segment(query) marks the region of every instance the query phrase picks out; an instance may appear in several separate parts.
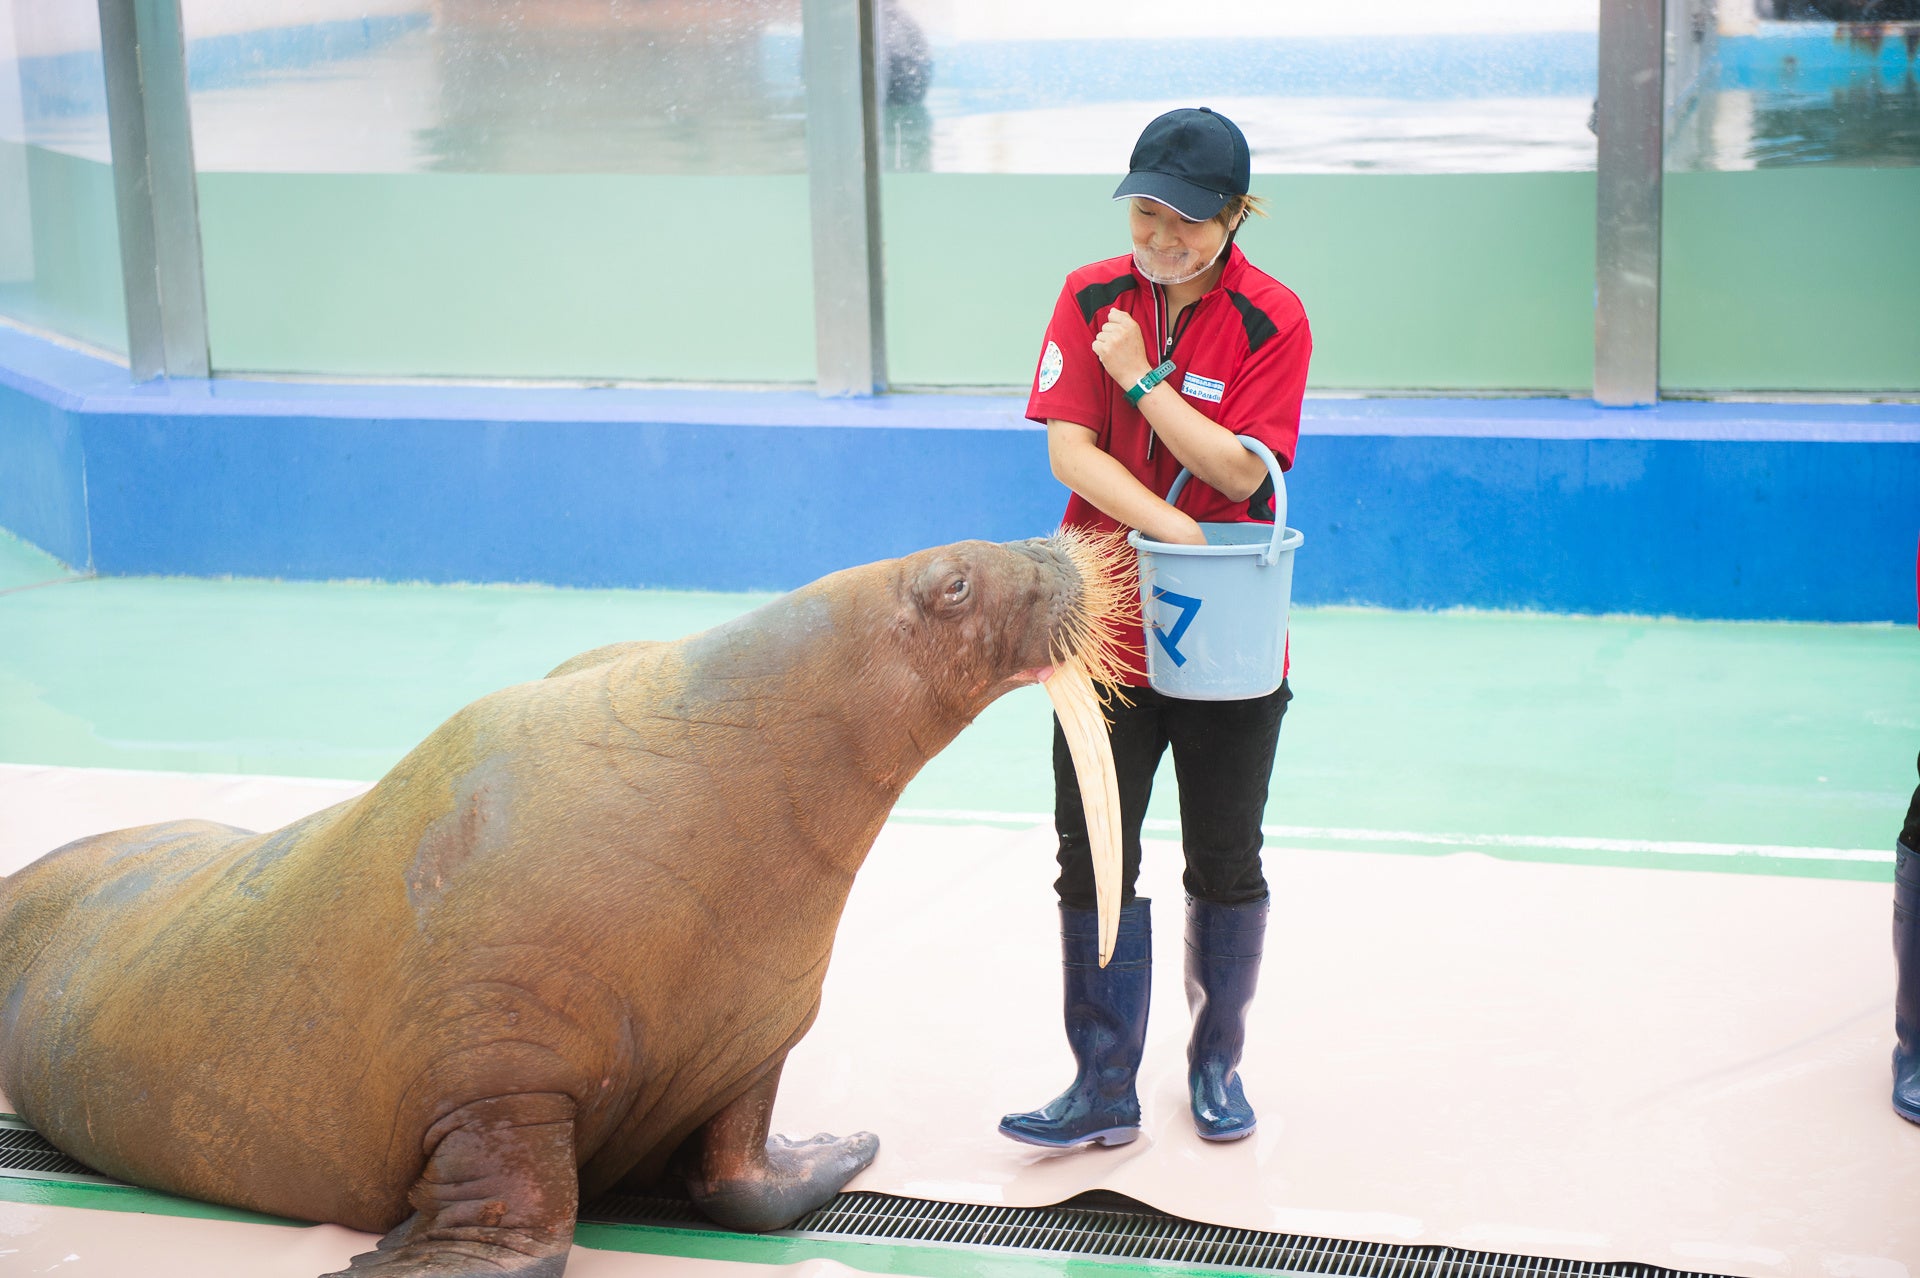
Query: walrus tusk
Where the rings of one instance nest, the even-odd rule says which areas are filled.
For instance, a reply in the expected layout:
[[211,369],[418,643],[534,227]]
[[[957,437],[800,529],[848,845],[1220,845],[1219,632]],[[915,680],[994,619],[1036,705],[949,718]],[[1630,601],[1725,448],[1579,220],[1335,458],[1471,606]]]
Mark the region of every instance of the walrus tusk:
[[1054,649],[1054,667],[1042,681],[1059,719],[1079,783],[1093,866],[1099,934],[1099,966],[1106,967],[1117,942],[1121,903],[1120,801],[1102,694],[1129,703],[1122,686],[1127,668],[1126,655],[1139,649],[1122,638],[1128,628],[1140,624],[1137,561],[1121,529],[1102,534],[1062,528],[1051,543],[1071,564],[1079,583],[1074,607],[1062,618]]
[[1107,966],[1116,943],[1120,912],[1122,857],[1120,843],[1120,810],[1116,776],[1107,724],[1095,681],[1077,658],[1058,664],[1043,684],[1058,716],[1076,773],[1088,833],[1095,885],[1099,938],[1099,966]]

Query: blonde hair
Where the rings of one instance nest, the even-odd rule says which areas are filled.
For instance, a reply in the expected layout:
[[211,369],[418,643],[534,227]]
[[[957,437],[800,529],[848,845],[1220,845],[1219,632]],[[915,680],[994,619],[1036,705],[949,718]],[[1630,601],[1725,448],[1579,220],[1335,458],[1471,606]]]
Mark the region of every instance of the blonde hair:
[[1249,194],[1228,196],[1227,202],[1213,220],[1218,221],[1231,233],[1245,218],[1250,215],[1267,216],[1264,198]]

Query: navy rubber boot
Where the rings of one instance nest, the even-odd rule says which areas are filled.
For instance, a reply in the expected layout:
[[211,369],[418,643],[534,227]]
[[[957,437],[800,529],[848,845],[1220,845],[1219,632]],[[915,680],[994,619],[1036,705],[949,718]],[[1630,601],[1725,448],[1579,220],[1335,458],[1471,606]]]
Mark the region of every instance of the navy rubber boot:
[[1256,1130],[1256,1116],[1244,1093],[1238,1070],[1244,1046],[1246,1016],[1257,986],[1269,906],[1268,898],[1240,905],[1223,905],[1188,897],[1185,970],[1187,998],[1194,1022],[1189,1047],[1189,1084],[1193,1119],[1199,1136],[1212,1142],[1242,1139]]
[[1096,911],[1060,907],[1063,960],[1065,1030],[1078,1069],[1069,1089],[1038,1110],[1006,1115],[999,1124],[1000,1133],[1022,1143],[1061,1148],[1094,1142],[1104,1145],[1126,1144],[1138,1137],[1141,1117],[1134,1081],[1142,1058],[1148,1017],[1151,971],[1150,901],[1139,897],[1122,909],[1115,949],[1107,968],[1098,967],[1098,927]]
[[1893,937],[1898,979],[1895,1008],[1896,1044],[1893,1056],[1893,1080],[1892,1107],[1905,1119],[1920,1124],[1920,854],[1905,842],[1897,843]]

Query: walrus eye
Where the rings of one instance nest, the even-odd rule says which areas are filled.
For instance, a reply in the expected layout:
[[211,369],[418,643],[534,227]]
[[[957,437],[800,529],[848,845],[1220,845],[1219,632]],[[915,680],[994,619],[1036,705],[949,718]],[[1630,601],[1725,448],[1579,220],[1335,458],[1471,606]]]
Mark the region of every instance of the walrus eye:
[[946,588],[944,597],[947,604],[958,604],[964,602],[970,594],[970,585],[965,577],[956,577],[949,582]]

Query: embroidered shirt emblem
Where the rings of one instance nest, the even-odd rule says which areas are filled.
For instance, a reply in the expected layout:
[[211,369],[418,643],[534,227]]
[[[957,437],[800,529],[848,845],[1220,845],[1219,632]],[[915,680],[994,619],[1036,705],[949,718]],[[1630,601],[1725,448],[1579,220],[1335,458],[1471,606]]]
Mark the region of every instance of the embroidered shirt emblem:
[[1043,393],[1051,389],[1059,380],[1063,370],[1063,356],[1056,343],[1048,340],[1040,366],[1037,383],[1038,390]]

